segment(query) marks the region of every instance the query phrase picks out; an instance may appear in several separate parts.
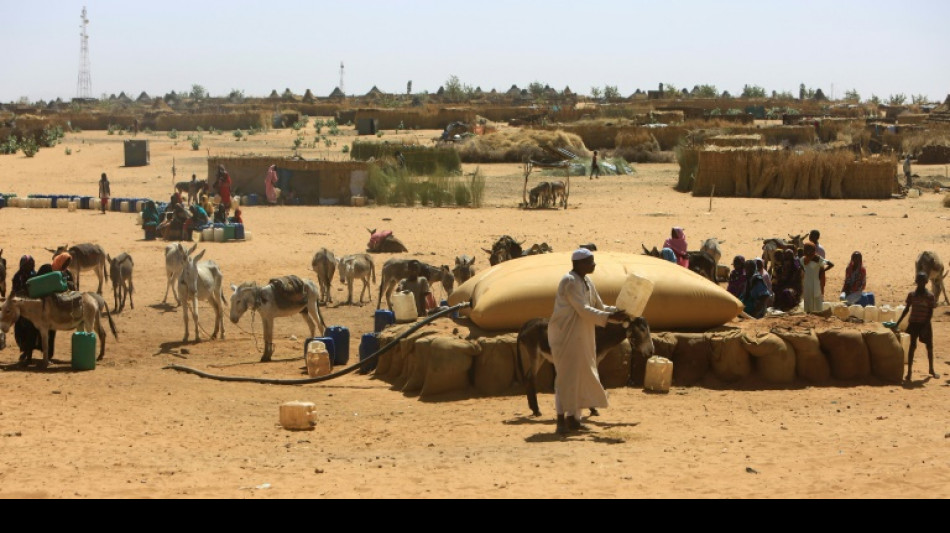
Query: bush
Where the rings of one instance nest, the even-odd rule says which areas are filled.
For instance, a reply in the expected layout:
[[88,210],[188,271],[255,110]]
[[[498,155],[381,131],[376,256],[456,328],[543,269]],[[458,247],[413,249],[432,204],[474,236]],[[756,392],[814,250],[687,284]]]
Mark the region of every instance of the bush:
[[66,156],[70,156],[72,155],[72,151],[71,148],[67,147],[65,149],[65,154]]
[[0,155],[12,155],[16,154],[19,149],[19,145],[16,138],[11,136],[6,142],[0,143]]
[[472,193],[469,187],[464,183],[456,183],[454,187],[454,194],[455,204],[460,207],[467,207],[471,205],[472,201]]
[[344,154],[348,154],[350,153],[350,149],[349,145],[344,145],[342,149],[342,153]]
[[195,135],[189,137],[193,151],[197,151],[200,149],[202,141],[202,135]]
[[107,134],[110,135],[114,135],[118,129],[118,127],[112,124],[109,124],[107,128]]
[[486,180],[479,167],[473,172],[470,190],[471,201],[474,208],[480,208],[483,206],[485,189],[486,187]]
[[391,176],[377,165],[371,165],[369,169],[369,177],[366,188],[370,198],[374,199],[377,205],[387,205],[390,201],[392,182]]
[[39,146],[33,138],[27,138],[20,143],[20,146],[25,156],[29,158],[33,158],[37,154],[39,150]]
[[59,126],[44,128],[40,137],[40,144],[44,147],[55,147],[65,136],[63,128]]
[[177,140],[179,135],[178,131],[175,129],[170,130],[167,134],[168,137],[173,140]]
[[244,137],[244,133],[243,131],[239,129],[240,130],[236,130],[232,133],[235,139],[239,141]]

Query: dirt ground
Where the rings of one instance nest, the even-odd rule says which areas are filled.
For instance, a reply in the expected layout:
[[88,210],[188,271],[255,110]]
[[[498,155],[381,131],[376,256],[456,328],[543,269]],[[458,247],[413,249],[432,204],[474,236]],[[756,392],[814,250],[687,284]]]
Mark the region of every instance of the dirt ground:
[[[0,372],[0,498],[676,498],[950,498],[950,381],[925,379],[926,362],[918,363],[914,383],[903,386],[742,390],[677,389],[667,396],[653,396],[634,389],[611,390],[612,406],[593,422],[594,432],[562,440],[553,436],[553,396],[541,395],[544,418],[532,419],[523,395],[496,398],[454,397],[423,403],[366,376],[351,376],[326,384],[296,388],[218,383],[162,369],[169,364],[183,364],[226,374],[301,378],[301,360],[213,369],[215,365],[254,363],[259,357],[248,316],[237,326],[226,322],[226,339],[183,345],[182,310],[161,304],[165,286],[162,242],[145,242],[132,214],[4,209],[0,211],[0,243],[12,277],[21,254],[49,259],[44,247],[94,241],[114,255],[128,251],[135,259],[136,308],[118,315],[119,342],[109,337],[106,359],[94,373],[72,373],[67,366]],[[309,269],[313,252],[324,246],[341,255],[364,250],[368,227],[391,228],[419,259],[449,265],[457,254],[475,255],[484,269],[488,258],[481,250],[503,233],[565,251],[591,241],[604,250],[638,253],[641,244],[660,245],[674,225],[684,227],[692,244],[709,237],[722,238],[726,255],[758,256],[762,239],[819,228],[835,269],[829,275],[829,295],[837,293],[852,250],[864,251],[870,287],[882,304],[897,305],[911,289],[916,254],[929,248],[950,257],[949,210],[930,192],[917,200],[871,201],[805,201],[717,199],[695,198],[672,191],[678,169],[673,165],[638,166],[635,176],[574,179],[570,211],[518,211],[523,177],[519,165],[481,166],[488,175],[487,207],[479,210],[444,208],[247,208],[244,214],[253,242],[201,245],[222,268],[227,284],[291,274],[313,277]],[[206,173],[205,156],[234,153],[290,154],[294,132],[271,132],[240,143],[230,136],[205,134],[201,152],[161,134],[150,134],[152,165],[144,168],[122,168],[123,137],[92,132],[68,136],[63,146],[43,150],[33,159],[0,155],[0,192],[95,195],[99,173],[108,172],[115,196],[169,196],[173,158],[179,177]],[[315,432],[291,433],[278,428],[278,405],[293,400],[315,402],[320,414]],[[327,323],[349,327],[354,339],[371,330],[374,305],[325,308]],[[278,321],[277,359],[301,356],[308,331],[302,319]],[[943,306],[936,318],[937,372],[949,375],[950,316]],[[15,363],[18,355],[11,333],[0,363]],[[202,327],[211,331],[213,314],[206,304],[200,305]],[[68,334],[61,334],[57,360],[68,360]],[[919,168],[921,176],[944,176],[945,168]],[[346,296],[335,283],[336,301]],[[87,273],[82,287],[94,288]],[[314,158],[327,151],[303,152]]]

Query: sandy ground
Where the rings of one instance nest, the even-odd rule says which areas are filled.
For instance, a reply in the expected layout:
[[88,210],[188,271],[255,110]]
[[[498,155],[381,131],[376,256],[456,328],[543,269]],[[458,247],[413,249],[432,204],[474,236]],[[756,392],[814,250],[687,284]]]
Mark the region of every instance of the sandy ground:
[[[545,418],[531,420],[525,399],[516,392],[501,398],[454,397],[426,403],[390,390],[388,385],[361,375],[303,388],[224,384],[161,370],[172,362],[203,368],[259,360],[248,317],[236,327],[227,321],[227,340],[182,345],[182,311],[161,304],[165,286],[161,242],[144,242],[131,214],[0,209],[0,243],[13,275],[20,254],[48,258],[45,246],[96,241],[114,255],[126,251],[136,259],[136,308],[117,317],[120,340],[109,339],[106,359],[95,372],[78,374],[59,364],[46,371],[7,371],[0,374],[0,498],[442,498],[632,497],[771,498],[950,498],[950,392],[947,379],[925,379],[919,363],[915,383],[904,386],[777,390],[676,389],[668,396],[651,396],[634,389],[612,390],[612,404],[590,434],[563,440],[553,437],[553,397],[541,395]],[[829,275],[830,294],[839,287],[851,251],[865,251],[871,287],[882,303],[898,304],[912,287],[914,258],[925,248],[949,255],[948,211],[933,193],[914,201],[763,201],[716,199],[709,213],[709,200],[674,193],[676,166],[639,166],[637,176],[575,180],[570,211],[525,212],[517,210],[522,179],[518,165],[489,166],[488,207],[480,210],[412,208],[248,208],[244,214],[254,242],[201,246],[222,267],[227,284],[288,274],[308,275],[312,254],[323,245],[340,254],[363,251],[367,226],[393,229],[415,255],[433,263],[449,263],[457,254],[477,255],[482,269],[487,261],[479,250],[504,233],[566,251],[589,241],[602,249],[638,253],[641,244],[660,245],[673,225],[684,225],[692,243],[711,236],[724,239],[726,255],[757,256],[762,238],[820,228],[835,269]],[[239,144],[230,135],[206,136],[202,152],[153,134],[151,167],[122,169],[122,137],[93,132],[69,136],[63,146],[41,151],[34,159],[0,155],[0,191],[94,195],[99,173],[109,172],[115,196],[168,196],[173,157],[180,176],[206,172],[205,155],[233,153],[289,154],[294,134],[276,131]],[[315,432],[290,434],[277,426],[279,404],[294,400],[316,402],[320,415]],[[308,331],[302,319],[278,321],[277,359],[301,355]],[[354,338],[372,329],[372,306],[326,308],[327,323],[349,326]],[[291,378],[301,377],[301,360],[216,370],[233,374]],[[949,374],[950,318],[942,307],[937,316],[938,373]],[[209,331],[213,325],[210,307],[201,305],[201,324]],[[16,362],[15,345],[0,353],[0,364]],[[63,334],[57,359],[68,360],[68,335]],[[942,167],[917,169],[923,175],[944,175]],[[336,283],[336,300],[345,297]]]

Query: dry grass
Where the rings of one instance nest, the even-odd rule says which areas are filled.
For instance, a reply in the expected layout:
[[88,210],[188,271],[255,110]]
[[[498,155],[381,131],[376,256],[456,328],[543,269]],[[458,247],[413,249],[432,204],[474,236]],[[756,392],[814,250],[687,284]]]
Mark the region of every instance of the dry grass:
[[546,145],[554,147],[562,147],[570,149],[582,157],[588,157],[590,153],[581,138],[575,135],[560,131],[524,130],[511,128],[487,135],[471,138],[462,143],[457,149],[463,163],[518,163],[540,152],[539,146]]

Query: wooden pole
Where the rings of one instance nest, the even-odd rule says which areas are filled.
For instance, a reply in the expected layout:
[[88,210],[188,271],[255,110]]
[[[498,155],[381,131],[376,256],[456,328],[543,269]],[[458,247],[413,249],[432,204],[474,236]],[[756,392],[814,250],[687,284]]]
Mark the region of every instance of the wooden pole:
[[711,194],[710,198],[710,202],[709,213],[712,213],[713,209],[713,201],[715,194],[715,185],[713,185]]

